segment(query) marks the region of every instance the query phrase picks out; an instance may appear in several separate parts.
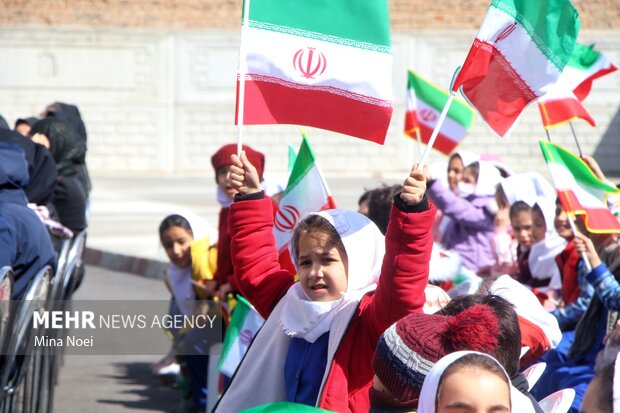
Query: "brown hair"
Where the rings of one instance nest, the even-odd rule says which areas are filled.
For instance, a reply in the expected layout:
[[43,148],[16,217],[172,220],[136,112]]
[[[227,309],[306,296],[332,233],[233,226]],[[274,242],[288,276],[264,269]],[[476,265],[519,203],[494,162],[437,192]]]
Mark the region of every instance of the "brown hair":
[[478,162],[475,162],[467,166],[463,169],[463,173],[464,172],[467,170],[471,171],[471,172],[474,176],[476,180],[477,183],[479,179],[479,175],[480,167]]
[[336,247],[343,258],[347,256],[345,247],[339,234],[333,225],[328,220],[321,216],[316,214],[312,214],[303,219],[298,225],[293,234],[292,239],[292,243],[295,257],[297,257],[299,253],[299,243],[302,236],[307,235],[312,235],[325,234],[327,237],[328,243]]

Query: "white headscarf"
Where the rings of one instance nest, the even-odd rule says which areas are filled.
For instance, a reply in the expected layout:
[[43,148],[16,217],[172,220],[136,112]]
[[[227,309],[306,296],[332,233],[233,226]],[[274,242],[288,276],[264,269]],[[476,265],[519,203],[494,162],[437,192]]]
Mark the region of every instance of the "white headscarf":
[[[522,413],[530,410],[517,410],[513,401],[515,396],[515,392],[520,394],[510,383],[510,379],[504,369],[498,361],[488,354],[471,351],[458,351],[446,355],[435,364],[426,377],[423,384],[418,405],[417,413],[436,413],[436,400],[440,381],[446,369],[458,360],[467,355],[476,354],[486,357],[492,360],[499,366],[510,386],[511,410],[516,413]],[[531,412],[533,408],[530,402]]]
[[479,172],[478,179],[475,190],[475,194],[480,195],[495,195],[497,186],[503,179],[498,169],[490,163],[485,161],[479,161]]
[[553,186],[540,174],[536,172],[527,172],[510,176],[506,178],[500,183],[510,205],[518,201],[523,201],[532,206],[536,203],[538,199],[543,198],[551,199],[555,200],[556,192]]
[[[303,338],[311,343],[330,329],[334,314],[339,307],[353,300],[359,300],[364,294],[375,289],[380,274],[385,248],[384,237],[374,223],[365,216],[353,211],[337,209],[332,209],[318,212],[314,212],[308,215],[320,215],[332,224],[340,236],[346,251],[348,262],[347,275],[348,279],[347,288],[341,299],[331,302],[318,302],[310,300],[304,292],[299,282],[295,284],[287,291],[285,303],[280,321],[282,327],[285,333],[290,336]],[[296,267],[295,247],[290,240],[289,247],[292,261]]]
[[567,241],[558,235],[555,229],[553,221],[555,213],[555,198],[551,198],[543,196],[537,198],[535,203],[539,206],[542,212],[546,227],[545,239],[531,245],[528,263],[532,277],[538,279],[551,279],[549,287],[556,289],[561,288],[561,278],[559,269],[554,258],[563,251],[567,243]]
[[460,150],[458,151],[453,153],[450,157],[451,158],[456,155],[457,155],[461,158],[463,165],[464,168],[480,160],[480,155],[476,153],[465,150]]

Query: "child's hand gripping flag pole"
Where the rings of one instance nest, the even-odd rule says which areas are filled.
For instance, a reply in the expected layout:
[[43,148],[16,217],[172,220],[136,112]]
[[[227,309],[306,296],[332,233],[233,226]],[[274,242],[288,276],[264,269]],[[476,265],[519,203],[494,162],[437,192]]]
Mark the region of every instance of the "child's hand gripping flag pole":
[[509,134],[527,105],[550,90],[571,57],[579,27],[578,14],[569,0],[492,0],[490,7],[465,61],[452,87],[453,93],[459,89],[472,106],[476,108],[484,120],[498,136],[503,137]]

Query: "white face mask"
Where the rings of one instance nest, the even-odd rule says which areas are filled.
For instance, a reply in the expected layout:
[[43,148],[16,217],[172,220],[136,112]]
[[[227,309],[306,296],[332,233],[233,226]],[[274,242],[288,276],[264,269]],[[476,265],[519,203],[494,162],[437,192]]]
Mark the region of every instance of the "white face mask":
[[457,185],[457,193],[460,197],[465,198],[470,195],[474,194],[475,189],[475,185],[474,184],[466,183],[462,181],[459,181]]

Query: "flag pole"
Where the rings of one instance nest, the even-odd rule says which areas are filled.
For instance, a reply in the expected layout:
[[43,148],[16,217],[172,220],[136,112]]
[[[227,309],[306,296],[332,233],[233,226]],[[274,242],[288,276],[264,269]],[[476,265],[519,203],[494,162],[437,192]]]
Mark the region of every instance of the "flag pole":
[[[592,271],[592,268],[590,263],[584,250],[580,254],[582,259],[583,259],[588,273]],[[578,232],[575,224],[574,221],[576,219],[575,215],[571,214],[567,214],[569,215],[569,223],[573,232],[573,234],[577,234]]]
[[418,169],[421,170],[424,166],[428,157],[430,151],[439,133],[440,129],[444,122],[450,107],[455,96],[455,94],[452,90],[441,113],[437,123],[421,157],[418,163]]
[[237,106],[238,116],[237,120],[238,126],[237,151],[237,156],[241,155],[243,140],[244,111],[245,95],[245,85],[247,70],[247,62],[245,48],[245,40],[247,36],[246,32],[249,26],[250,0],[244,0],[243,18],[242,21],[240,45],[239,58],[239,85],[238,108]]
[[583,157],[583,153],[579,142],[576,135],[574,128],[572,124],[572,121],[567,122],[569,123],[571,130],[573,136],[577,146],[580,157]]
[[550,134],[548,129],[547,128],[543,128],[545,129],[546,136],[548,141],[551,142]]
[[418,128],[416,130],[416,139],[417,155],[420,156],[422,152],[421,145],[421,137],[419,125]]

